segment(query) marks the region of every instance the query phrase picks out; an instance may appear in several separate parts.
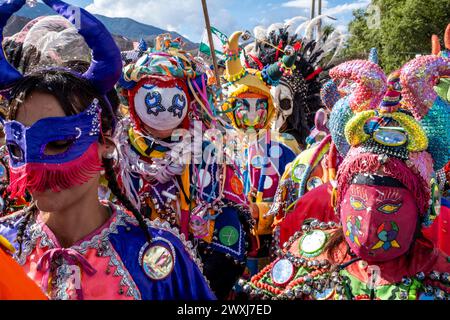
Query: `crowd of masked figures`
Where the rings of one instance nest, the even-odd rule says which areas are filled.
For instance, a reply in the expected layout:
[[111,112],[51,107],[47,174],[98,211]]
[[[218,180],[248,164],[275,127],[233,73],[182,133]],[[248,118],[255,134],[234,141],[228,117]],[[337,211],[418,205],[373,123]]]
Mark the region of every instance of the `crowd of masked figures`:
[[[17,34],[5,40],[0,79],[5,113],[0,172],[2,184],[0,235],[15,247],[14,258],[47,296],[54,299],[307,299],[361,300],[366,299],[450,299],[449,183],[450,127],[450,24],[442,42],[434,36],[432,53],[414,58],[387,75],[379,65],[375,47],[365,59],[338,62],[341,39],[335,32],[325,36],[313,31],[320,18],[298,24],[295,19],[251,32],[234,32],[229,38],[216,71],[206,57],[194,56],[183,49],[183,42],[168,35],[157,36],[154,48],[141,41],[137,49],[121,53],[102,24],[83,9],[77,25],[70,7],[60,0],[43,0],[60,15],[36,18]],[[34,194],[51,190],[55,194],[84,184],[99,175],[99,199],[113,212],[110,220],[91,235],[68,248],[62,248],[49,229],[39,221],[39,210],[34,205]],[[64,117],[43,118],[33,123],[23,123],[10,113],[13,105],[19,109],[32,90],[27,87],[35,79],[35,88],[47,94],[56,94],[49,76],[58,74],[90,83],[95,92],[77,100],[91,102]],[[0,5],[0,22],[2,29],[9,17],[21,7],[24,1],[16,0]],[[99,163],[98,150],[106,131],[113,150]],[[81,284],[74,287],[71,266],[78,266]],[[54,142],[59,151],[48,156],[45,147]],[[105,113],[116,111],[116,115],[105,119]],[[107,286],[98,291],[100,282]]]

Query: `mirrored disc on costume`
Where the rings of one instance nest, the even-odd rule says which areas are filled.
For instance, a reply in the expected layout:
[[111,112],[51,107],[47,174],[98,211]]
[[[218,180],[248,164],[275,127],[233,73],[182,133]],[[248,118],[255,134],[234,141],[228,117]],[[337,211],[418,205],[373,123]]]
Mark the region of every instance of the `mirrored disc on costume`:
[[294,177],[297,181],[302,179],[304,171],[306,170],[306,165],[302,164],[299,164],[294,167],[293,174]]
[[434,220],[439,214],[441,210],[441,193],[437,184],[433,178],[433,183],[431,188],[432,202],[431,206],[432,212],[432,217],[429,217]]
[[260,156],[261,155],[257,155],[253,157],[251,161],[251,165],[255,168],[259,169],[262,168],[265,163],[264,157]]
[[207,170],[201,169],[199,172],[199,177],[200,181],[199,182],[202,187],[208,187],[211,183],[212,180],[211,175]]
[[398,130],[385,128],[381,128],[377,130],[376,130],[373,135],[373,139],[377,142],[383,145],[390,146],[400,146],[406,143],[407,141],[407,137],[405,133]]
[[238,242],[239,238],[239,232],[235,227],[231,226],[224,226],[219,232],[219,239],[222,244],[229,247],[232,246]]
[[309,256],[316,256],[320,254],[327,241],[327,237],[326,233],[320,230],[314,230],[304,235],[300,241],[300,251],[306,255]]
[[147,276],[153,280],[160,280],[164,279],[170,275],[174,268],[175,263],[173,254],[171,250],[167,247],[163,245],[151,245],[145,252],[142,258],[142,266]]
[[269,190],[273,185],[273,180],[270,176],[266,176],[264,182],[264,190]]
[[277,145],[271,147],[269,153],[271,158],[281,158],[283,152],[281,147]]
[[275,284],[280,285],[284,285],[286,284],[293,278],[294,274],[294,268],[293,263],[286,259],[279,259],[273,266],[271,273],[272,280]]
[[332,288],[327,288],[321,291],[315,290],[314,290],[312,294],[313,298],[316,300],[327,300],[331,298],[334,294],[334,289]]
[[323,184],[322,180],[318,177],[312,177],[308,180],[307,185],[307,190],[309,191]]

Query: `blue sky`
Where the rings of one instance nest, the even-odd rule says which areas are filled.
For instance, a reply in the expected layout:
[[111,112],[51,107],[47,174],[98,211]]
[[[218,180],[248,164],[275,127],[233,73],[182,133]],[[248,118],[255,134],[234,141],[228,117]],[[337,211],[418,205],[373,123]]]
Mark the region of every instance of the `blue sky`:
[[[141,22],[179,33],[194,41],[200,40],[204,24],[200,0],[74,0],[68,0],[68,2],[85,7],[91,12],[113,17],[128,17]],[[302,16],[309,17],[311,0],[269,0],[265,1],[249,0],[207,0],[212,25],[227,34],[231,33],[236,30],[246,29],[251,30],[258,25],[267,26],[273,23],[280,22],[295,16]],[[336,25],[341,31],[345,31],[348,23],[352,17],[352,10],[358,8],[366,8],[371,0],[323,0],[323,13],[328,14],[338,19],[337,21],[328,20],[328,22]]]

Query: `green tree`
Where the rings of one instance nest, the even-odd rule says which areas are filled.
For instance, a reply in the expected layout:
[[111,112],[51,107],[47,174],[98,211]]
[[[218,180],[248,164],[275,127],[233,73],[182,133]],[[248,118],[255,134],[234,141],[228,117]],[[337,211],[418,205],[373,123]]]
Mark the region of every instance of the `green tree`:
[[343,54],[345,59],[366,58],[371,47],[377,47],[379,55],[380,64],[387,73],[401,67],[404,63],[413,58],[418,54],[431,54],[431,34],[436,34],[442,39],[446,27],[450,22],[450,0],[372,0],[372,4],[380,7],[380,28],[369,28],[368,23],[373,18],[364,10],[357,10],[353,12],[354,17],[349,26],[350,36]]

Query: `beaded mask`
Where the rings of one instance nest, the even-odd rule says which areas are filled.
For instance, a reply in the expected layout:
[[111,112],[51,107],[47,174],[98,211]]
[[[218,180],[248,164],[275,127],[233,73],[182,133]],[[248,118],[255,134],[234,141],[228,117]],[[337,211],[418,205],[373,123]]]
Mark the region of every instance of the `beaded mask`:
[[[11,193],[11,197],[23,196],[26,189],[32,193],[50,190],[57,192],[85,183],[103,169],[98,154],[98,140],[101,129],[100,118],[101,110],[96,99],[92,105],[80,114],[64,117],[52,117],[39,120],[30,127],[26,127],[18,121],[6,121],[4,125],[6,134],[6,143],[10,156],[10,185],[8,189]],[[59,145],[60,141],[64,143],[60,153],[50,153],[46,150],[54,144]]]
[[391,178],[373,175],[356,175],[352,183],[343,196],[340,213],[344,234],[351,249],[359,257],[367,261],[387,261],[403,255],[411,246],[418,221],[417,210],[413,196],[409,190],[405,189],[399,181]]
[[248,94],[244,94],[240,96],[240,98],[235,100],[234,104],[236,109],[234,113],[236,121],[237,126],[242,129],[249,128],[262,129],[267,121],[268,101],[267,97],[261,96]]

